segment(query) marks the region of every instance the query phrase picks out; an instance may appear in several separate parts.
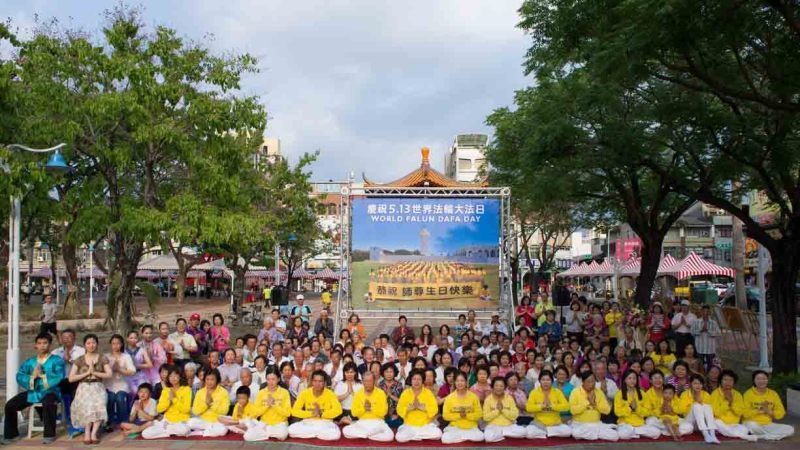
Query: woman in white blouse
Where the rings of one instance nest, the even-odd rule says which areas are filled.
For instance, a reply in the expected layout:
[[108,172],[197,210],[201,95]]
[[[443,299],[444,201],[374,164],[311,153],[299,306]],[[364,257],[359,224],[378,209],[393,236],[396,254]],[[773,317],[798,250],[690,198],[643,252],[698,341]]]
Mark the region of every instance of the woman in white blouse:
[[350,411],[352,406],[354,394],[363,387],[359,380],[358,369],[354,363],[350,362],[344,365],[343,370],[344,377],[342,381],[336,384],[334,391],[341,406],[343,411],[339,423],[345,425],[352,423],[353,419]]
[[108,360],[112,375],[103,381],[108,396],[107,409],[108,418],[106,430],[110,431],[114,425],[118,426],[128,421],[129,411],[129,400],[130,394],[129,377],[136,375],[136,369],[132,359],[129,354],[124,351],[125,347],[125,342],[123,337],[118,334],[114,334],[110,339],[111,352],[104,355]]

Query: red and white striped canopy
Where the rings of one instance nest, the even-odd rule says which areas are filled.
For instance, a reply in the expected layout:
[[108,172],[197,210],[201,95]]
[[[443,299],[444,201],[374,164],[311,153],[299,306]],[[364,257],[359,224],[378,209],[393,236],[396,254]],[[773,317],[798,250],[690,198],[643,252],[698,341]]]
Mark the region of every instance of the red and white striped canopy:
[[707,261],[692,251],[688,256],[668,269],[665,274],[674,276],[679,279],[685,279],[693,276],[712,275],[735,277],[735,269],[720,266]]
[[570,277],[581,276],[585,274],[587,265],[583,263],[579,263],[573,265],[567,270],[556,275],[562,277]]
[[641,270],[641,259],[637,258],[627,262],[620,270],[620,275],[623,276],[634,276],[634,277],[639,275]]
[[670,268],[679,262],[675,258],[668,254],[661,261],[659,265],[658,272],[659,275],[666,274]]
[[298,268],[293,272],[292,277],[296,279],[300,278],[303,279],[309,279],[314,278],[314,275],[310,273],[303,268]]
[[591,276],[608,276],[613,275],[614,271],[613,265],[611,263],[607,258],[601,263],[596,265],[596,267],[588,274]]
[[316,274],[315,277],[317,279],[338,279],[339,275],[328,267],[326,267],[326,268]]

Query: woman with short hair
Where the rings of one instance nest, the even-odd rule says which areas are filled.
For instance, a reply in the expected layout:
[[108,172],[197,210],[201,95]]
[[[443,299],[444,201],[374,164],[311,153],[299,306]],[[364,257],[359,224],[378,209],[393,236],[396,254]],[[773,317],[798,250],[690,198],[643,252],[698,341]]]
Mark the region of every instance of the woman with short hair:
[[477,395],[469,390],[467,378],[463,372],[459,372],[455,378],[455,390],[446,397],[443,407],[443,418],[450,423],[443,431],[442,438],[442,443],[446,444],[459,443],[467,441],[480,442],[484,440],[484,434],[477,425],[483,414],[481,402]]
[[768,388],[769,377],[766,372],[757,369],[752,376],[753,386],[744,393],[743,398],[745,406],[744,415],[744,424],[750,431],[760,439],[773,440],[778,440],[794,435],[794,429],[791,425],[775,423],[773,421],[782,419],[786,412],[781,400],[776,392]]
[[573,390],[570,397],[570,411],[573,417],[572,428],[572,434],[576,439],[595,440],[599,439],[613,441],[617,441],[619,436],[614,426],[601,422],[601,415],[611,413],[611,407],[604,393],[599,389],[595,387],[595,378],[592,372],[586,371],[580,373],[581,385]]

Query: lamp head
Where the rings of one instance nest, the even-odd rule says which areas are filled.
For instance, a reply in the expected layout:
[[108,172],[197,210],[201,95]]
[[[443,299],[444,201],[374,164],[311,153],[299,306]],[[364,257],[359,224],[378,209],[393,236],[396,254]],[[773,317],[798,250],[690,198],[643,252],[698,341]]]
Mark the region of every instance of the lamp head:
[[288,240],[289,242],[293,242],[297,241],[297,237],[296,237],[295,233],[290,233]]
[[45,167],[49,172],[60,173],[69,172],[70,168],[67,164],[63,156],[59,150],[55,150],[46,163]]

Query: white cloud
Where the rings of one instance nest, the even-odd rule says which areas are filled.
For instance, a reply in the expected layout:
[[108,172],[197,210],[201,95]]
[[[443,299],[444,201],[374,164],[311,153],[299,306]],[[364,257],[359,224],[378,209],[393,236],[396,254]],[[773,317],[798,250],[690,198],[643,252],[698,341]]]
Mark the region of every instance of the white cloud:
[[[198,41],[210,32],[215,38],[207,42],[217,51],[249,52],[260,59],[261,73],[247,78],[246,92],[259,95],[270,113],[267,134],[281,139],[284,153],[293,159],[306,151],[321,150],[320,160],[314,165],[315,179],[343,179],[351,169],[359,176],[363,170],[376,181],[387,181],[404,174],[419,164],[419,147],[430,146],[432,162],[441,168],[444,151],[458,132],[489,132],[483,121],[494,108],[512,103],[513,91],[526,85],[520,65],[529,41],[517,28],[519,0],[403,0],[309,0],[289,1],[227,0],[181,0],[146,2],[145,20],[149,23],[167,25]],[[0,14],[30,17],[35,13],[62,18],[73,16],[84,28],[98,30],[104,1],[63,0],[31,4],[23,0],[10,0],[12,5],[0,7]]]

